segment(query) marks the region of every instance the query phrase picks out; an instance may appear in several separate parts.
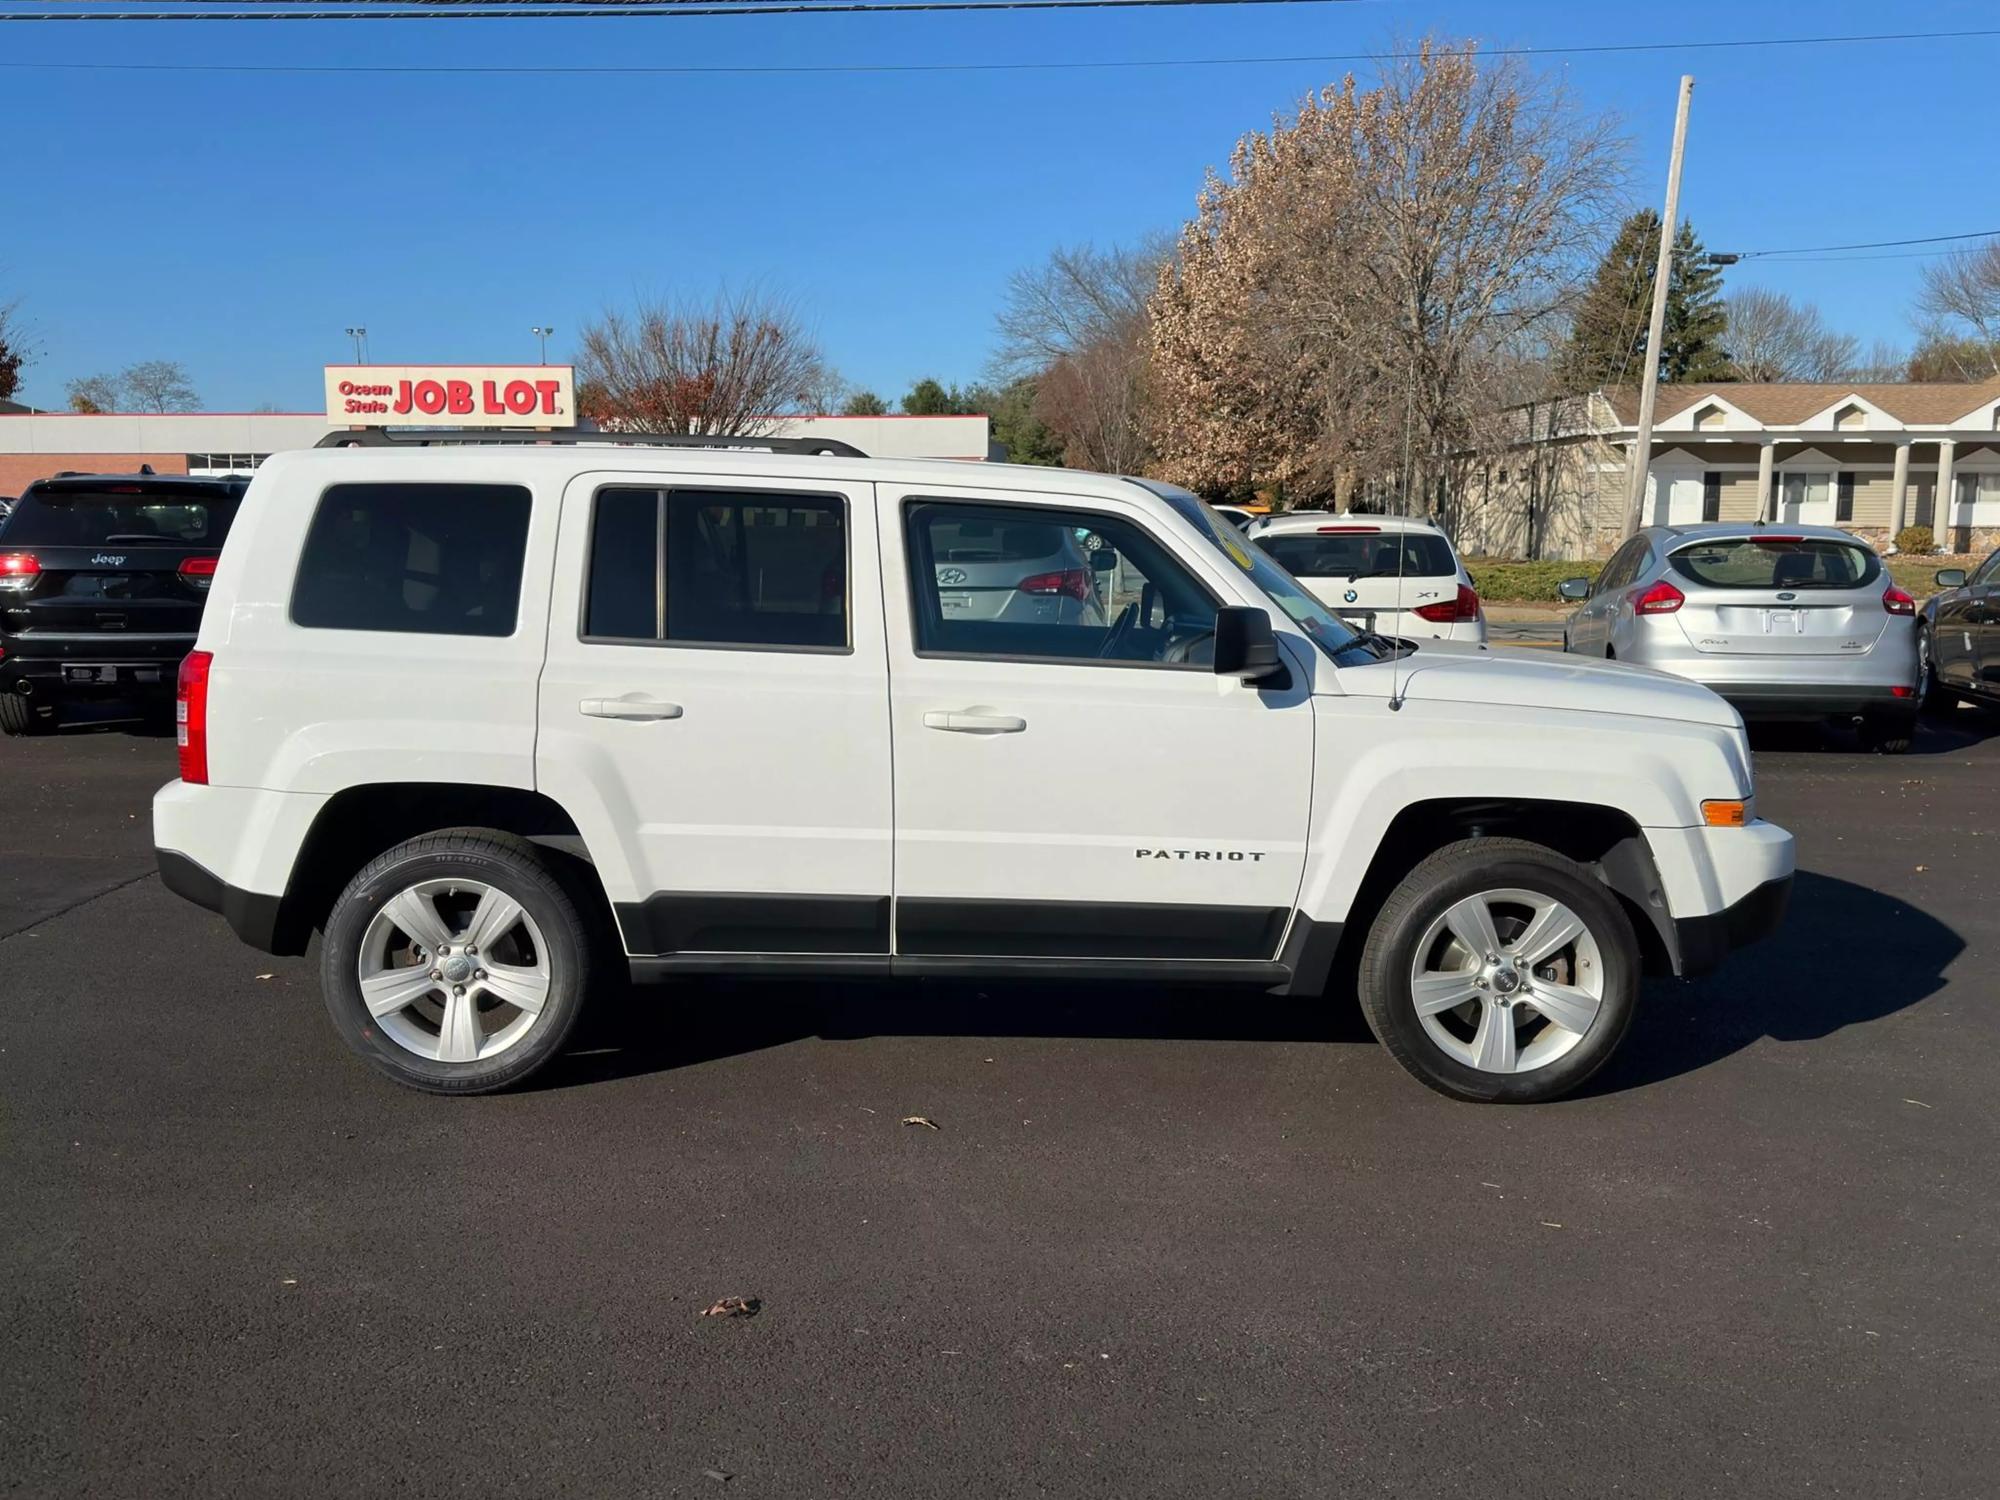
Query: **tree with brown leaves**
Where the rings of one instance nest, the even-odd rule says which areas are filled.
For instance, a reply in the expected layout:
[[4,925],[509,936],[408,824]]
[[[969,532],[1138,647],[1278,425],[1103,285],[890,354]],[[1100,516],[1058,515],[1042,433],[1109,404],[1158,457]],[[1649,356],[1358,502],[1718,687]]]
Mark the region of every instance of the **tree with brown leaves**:
[[1509,58],[1482,65],[1475,48],[1431,43],[1383,63],[1373,88],[1348,78],[1304,100],[1294,115],[1238,142],[1227,178],[1212,174],[1152,299],[1151,372],[1161,469],[1206,491],[1275,480],[1292,500],[1348,500],[1366,487],[1388,489],[1401,509],[1436,510],[1449,498],[1451,467],[1500,393],[1496,372],[1514,351],[1560,323],[1618,205],[1625,150],[1608,119],[1583,113],[1556,84]]

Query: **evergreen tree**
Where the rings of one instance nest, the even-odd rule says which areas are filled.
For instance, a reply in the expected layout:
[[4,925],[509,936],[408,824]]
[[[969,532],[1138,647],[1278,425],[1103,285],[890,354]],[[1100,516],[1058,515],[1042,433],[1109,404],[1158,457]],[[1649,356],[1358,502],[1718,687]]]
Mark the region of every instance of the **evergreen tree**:
[[[1610,385],[1636,385],[1643,377],[1660,220],[1656,211],[1643,209],[1626,218],[1578,307],[1563,365],[1565,384],[1576,392]],[[1690,223],[1683,221],[1677,234],[1662,340],[1660,379],[1664,382],[1730,379],[1730,361],[1723,344],[1727,321],[1721,290],[1721,271],[1710,263]]]

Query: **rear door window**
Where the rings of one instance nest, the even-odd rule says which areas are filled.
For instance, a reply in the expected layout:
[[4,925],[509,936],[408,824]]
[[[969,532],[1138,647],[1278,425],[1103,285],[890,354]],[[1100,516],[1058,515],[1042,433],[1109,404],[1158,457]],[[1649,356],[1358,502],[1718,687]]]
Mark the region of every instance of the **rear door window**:
[[528,490],[517,486],[435,483],[333,485],[323,494],[307,533],[292,593],[291,618],[300,627],[498,637],[511,635],[516,625],[531,502]]
[[583,635],[588,640],[795,650],[845,650],[848,646],[848,564],[845,502],[837,496],[783,493],[662,490],[617,486],[600,491],[595,502]]
[[167,496],[137,492],[30,489],[3,526],[8,545],[55,547],[154,546],[220,548],[239,503],[234,496]]
[[1456,575],[1458,565],[1444,537],[1428,532],[1331,531],[1271,533],[1256,538],[1256,543],[1295,577],[1447,577]]
[[1677,549],[1670,557],[1672,568],[1694,582],[1708,588],[1754,590],[1852,589],[1867,585],[1880,575],[1880,564],[1874,553],[1864,546],[1832,539],[1812,538],[1744,537],[1699,542]]

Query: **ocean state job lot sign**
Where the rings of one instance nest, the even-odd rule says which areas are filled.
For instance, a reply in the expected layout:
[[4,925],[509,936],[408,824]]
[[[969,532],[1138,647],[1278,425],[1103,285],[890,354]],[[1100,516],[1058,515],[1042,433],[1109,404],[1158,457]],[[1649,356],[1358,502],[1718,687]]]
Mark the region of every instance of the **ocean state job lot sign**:
[[333,426],[544,427],[571,427],[576,421],[573,367],[541,365],[517,366],[463,365],[392,366],[332,365],[325,367],[326,415]]

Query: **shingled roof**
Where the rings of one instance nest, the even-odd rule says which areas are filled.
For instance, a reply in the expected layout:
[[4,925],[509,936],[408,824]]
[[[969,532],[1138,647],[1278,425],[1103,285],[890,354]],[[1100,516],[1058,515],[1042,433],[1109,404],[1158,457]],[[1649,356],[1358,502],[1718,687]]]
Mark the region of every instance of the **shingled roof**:
[[[1977,383],[1936,382],[1876,384],[1716,382],[1662,385],[1656,397],[1655,420],[1668,418],[1686,410],[1708,397],[1719,397],[1757,421],[1773,426],[1795,426],[1849,397],[1858,396],[1902,422],[1920,425],[1947,425],[2000,396],[2000,377]],[[1623,424],[1636,424],[1640,395],[1635,387],[1606,388],[1603,394]]]

